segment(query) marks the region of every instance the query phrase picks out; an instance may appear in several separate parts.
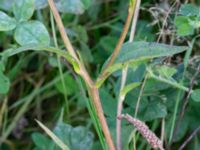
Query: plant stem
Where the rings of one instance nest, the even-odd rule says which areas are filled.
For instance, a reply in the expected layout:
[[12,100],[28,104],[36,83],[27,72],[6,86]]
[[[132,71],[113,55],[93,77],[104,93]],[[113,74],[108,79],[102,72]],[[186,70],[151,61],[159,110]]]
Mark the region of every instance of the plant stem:
[[192,92],[193,87],[195,83],[195,81],[198,76],[200,72],[200,64],[199,64],[195,73],[191,80],[190,85],[190,87],[187,95],[184,101],[180,115],[180,119],[182,119],[184,115],[186,107],[189,101],[190,96]]
[[85,81],[88,86],[88,91],[90,94],[98,116],[101,124],[104,135],[110,150],[115,150],[115,148],[110,132],[105,118],[104,115],[100,99],[99,94],[98,88],[95,87],[95,85],[92,80],[85,68],[84,63],[83,65],[77,56],[67,35],[62,21],[60,16],[57,10],[53,1],[54,0],[48,0],[48,2],[52,11],[53,14],[59,30],[66,48],[67,48],[70,54],[75,60],[78,63],[80,71],[80,74]]
[[67,49],[73,58],[77,61],[78,61],[78,58],[69,39],[67,35],[66,34],[66,33],[63,23],[59,14],[56,7],[55,6],[54,2],[52,1],[54,0],[48,0],[49,5],[56,21],[57,25],[59,30],[64,43]]
[[194,84],[196,78],[200,72],[200,65],[199,65],[194,75],[191,80],[190,85],[190,87],[187,95],[183,101],[183,103],[180,113],[179,118],[178,116],[177,122],[175,126],[174,132],[172,138],[177,134],[178,130],[179,126],[180,127],[182,119],[183,119],[186,107],[189,101],[190,95],[191,95]]
[[97,88],[95,87],[91,87],[93,88],[88,88],[89,92],[90,95],[93,100],[93,103],[95,107],[97,114],[103,130],[104,135],[109,146],[109,150],[115,150],[115,149],[112,139],[108,126],[106,122],[106,120],[103,113],[102,106],[100,101],[99,92]]
[[[135,119],[137,116],[137,115],[139,108],[140,103],[144,89],[145,83],[146,85],[147,75],[145,75],[145,77],[141,87],[139,95],[137,101],[134,115]],[[135,150],[136,150],[136,139],[137,138],[133,138],[133,141]],[[134,137],[136,136],[136,133],[134,133]]]
[[197,129],[196,128],[194,132],[193,130],[193,132],[186,140],[180,147],[178,150],[183,150],[185,147],[192,139],[200,130],[200,125]]
[[48,2],[53,14],[57,25],[62,38],[66,48],[69,52],[69,53],[74,59],[78,64],[80,69],[80,75],[84,78],[85,82],[89,85],[88,86],[92,87],[93,86],[93,82],[85,68],[85,67],[81,62],[78,57],[69,39],[67,34],[66,33],[63,23],[60,16],[54,3],[53,0],[48,0]]
[[[127,74],[128,66],[126,66],[126,68],[122,70],[122,77],[121,81],[120,92],[118,100],[117,115],[118,116],[120,116],[122,112],[123,106],[123,102],[125,98],[125,95],[122,95],[121,92],[123,89],[125,85]],[[117,150],[121,150],[122,149],[121,140],[121,120],[117,118],[116,121],[116,130],[117,138],[116,136],[117,142],[116,140],[117,146]]]
[[145,75],[145,77],[141,87],[138,99],[136,105],[134,117],[135,117],[136,119],[139,108],[140,102],[144,91],[144,87],[146,83],[147,77],[147,75]]
[[[169,142],[168,146],[169,148],[172,143],[173,138],[174,134],[174,130],[176,122],[177,112],[178,112],[178,108],[181,98],[182,91],[179,90],[177,96],[175,105],[174,112],[172,120],[172,124],[170,132],[169,141]],[[183,84],[183,82],[186,71],[187,68],[189,63],[189,59],[191,55],[193,47],[194,44],[197,38],[199,38],[199,35],[197,35],[197,36],[193,38],[192,42],[188,45],[190,45],[190,48],[186,53],[184,57],[184,70],[182,76],[180,80],[180,84]],[[188,93],[189,89],[188,87],[186,91],[187,91]]]
[[83,84],[80,79],[77,78],[77,81],[79,85],[83,98],[86,100],[86,104],[88,108],[89,113],[93,122],[94,122],[94,126],[96,130],[99,137],[100,142],[102,146],[103,150],[107,150],[106,149],[107,146],[105,141],[104,138],[101,128],[100,124],[99,123],[98,116],[97,118],[97,113],[95,111],[94,104],[92,104],[92,102],[87,100],[86,92],[85,92]]
[[149,76],[154,79],[159,81],[162,82],[166,83],[174,87],[183,91],[184,91],[188,92],[189,90],[190,89],[184,86],[179,83],[172,81],[171,81],[160,76],[157,76],[150,71],[147,72],[149,72]]
[[[135,5],[129,5],[129,7],[128,16],[127,16],[125,24],[119,40],[109,60],[104,69],[98,78],[101,79],[105,78],[103,77],[107,75],[107,68],[109,68],[114,62],[120,51],[125,39],[129,29],[131,22],[135,9]],[[135,0],[134,1],[135,3]]]
[[[62,86],[64,90],[66,93],[66,94],[64,94],[65,103],[66,103],[67,118],[68,122],[70,118],[69,117],[69,105],[67,95],[67,91],[66,88],[67,90],[64,80],[64,76],[61,63],[60,57],[57,53],[57,59],[59,71],[59,74],[61,78]],[[53,36],[54,44],[56,48],[60,48],[58,46],[57,38],[56,36],[55,25],[53,15],[51,11],[50,10],[50,15],[51,25]]]
[[[128,64],[122,71],[122,77],[121,81],[120,92],[118,100],[118,103],[117,116],[120,116],[122,112],[123,108],[123,102],[125,98],[125,97],[126,96],[121,94],[123,89],[124,89],[126,81],[128,69]],[[133,17],[131,29],[131,33],[129,38],[129,42],[133,42],[136,28],[137,21],[138,19],[139,11],[141,0],[134,0],[134,4],[133,15],[134,15]],[[117,142],[116,140],[117,146],[117,150],[121,150],[122,149],[121,138],[121,121],[120,119],[116,119],[116,130],[117,138],[116,136]],[[115,54],[115,51],[114,52]]]

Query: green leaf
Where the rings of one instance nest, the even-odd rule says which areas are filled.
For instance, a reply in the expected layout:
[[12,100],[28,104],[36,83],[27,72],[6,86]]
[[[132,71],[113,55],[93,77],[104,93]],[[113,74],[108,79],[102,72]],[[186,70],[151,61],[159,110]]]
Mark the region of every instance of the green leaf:
[[149,79],[147,80],[144,88],[144,91],[150,93],[154,93],[159,91],[168,89],[170,86],[170,85],[159,81],[151,78],[147,78]]
[[0,31],[6,31],[13,30],[16,26],[16,20],[13,18],[9,16],[5,13],[1,11],[0,12]]
[[11,82],[16,79],[17,75],[21,72],[23,66],[28,63],[26,58],[28,57],[24,58],[22,55],[18,57],[18,60],[12,68],[9,68],[9,70],[7,74],[7,75],[9,78]]
[[68,52],[64,51],[61,50],[53,47],[47,47],[43,45],[28,44],[30,45],[26,45],[19,48],[13,49],[9,49],[0,53],[0,57],[1,55],[3,59],[10,57],[19,53],[32,50],[37,51],[45,51],[57,54],[58,56],[62,56],[63,57],[73,65],[74,69],[78,74],[80,69],[76,61],[72,58]]
[[1,72],[0,73],[0,94],[7,94],[9,90],[10,84],[10,82],[8,78]]
[[35,0],[35,9],[42,9],[46,7],[48,5],[47,0]]
[[15,32],[15,40],[21,45],[36,44],[49,45],[50,43],[50,38],[48,32],[46,28],[41,22],[37,21],[32,21],[28,22],[24,22],[18,25]]
[[84,8],[87,9],[89,8],[92,2],[91,0],[82,0],[83,5],[84,3]]
[[73,149],[81,150],[84,149],[90,150],[92,148],[93,140],[94,136],[92,132],[88,132],[86,128],[81,126],[77,127],[72,129],[74,130],[72,130],[70,136],[71,134],[71,141]]
[[78,25],[78,26],[73,27],[74,32],[75,31],[77,39],[81,41],[82,42],[87,43],[88,41],[88,37],[87,32],[85,27],[83,26]]
[[26,21],[31,18],[34,12],[34,8],[35,8],[34,6],[35,0],[15,0],[14,3],[13,8],[13,12],[15,16],[15,17],[19,22],[23,21]]
[[89,47],[86,43],[82,42],[80,43],[81,45],[80,44],[81,48],[81,51],[80,51],[83,61],[86,62],[90,63],[94,61],[91,49]]
[[[137,64],[148,60],[151,59],[159,57],[169,56],[180,53],[188,49],[188,47],[184,46],[173,46],[164,44],[149,42],[139,41],[137,42],[128,42],[124,44],[123,43],[122,49],[119,54],[115,61],[115,63],[106,70],[107,72],[107,74],[101,78],[98,78],[96,84],[98,87],[101,86],[101,85],[110,74],[124,67],[128,64],[130,64],[130,66],[133,66]],[[107,60],[106,63],[108,62]]]
[[18,54],[22,52],[31,51],[46,51],[52,53],[54,53],[58,55],[63,57],[71,63],[75,62],[74,61],[74,59],[70,56],[68,52],[64,51],[61,50],[53,47],[47,47],[43,45],[38,45],[33,44],[29,45],[26,45],[19,48],[13,49],[7,49],[7,50],[2,52],[1,54],[0,52],[0,56],[2,56],[2,58],[8,58],[14,55]]
[[1,61],[0,62],[0,72],[3,72],[5,69],[4,63]]
[[177,71],[175,68],[166,66],[160,66],[157,68],[156,69],[159,74],[160,75],[164,77],[169,78],[173,76]]
[[101,48],[102,49],[103,48],[107,53],[111,54],[116,45],[118,38],[117,37],[109,36],[105,36],[101,38],[99,44],[99,45]]
[[10,82],[8,77],[3,74],[4,68],[4,66],[2,62],[0,62],[0,94],[7,94],[9,90],[10,86]]
[[142,118],[146,121],[150,121],[155,119],[162,118],[166,117],[167,113],[167,109],[165,105],[156,100],[150,102],[149,103],[146,108],[143,115],[144,118]]
[[7,11],[12,11],[12,5],[14,1],[15,0],[0,0],[0,9]]
[[[182,140],[187,134],[188,128],[190,121],[188,118],[187,114],[186,116],[182,118],[180,122],[181,126],[177,129],[176,133],[173,139],[173,142],[180,142],[180,140]],[[168,127],[171,129],[171,126]]]
[[[134,132],[134,127],[131,125],[123,124],[122,122],[121,131],[121,138],[122,136],[121,140],[122,150],[130,150],[129,146],[130,144],[130,140],[132,139]],[[111,135],[112,133],[113,140],[116,140],[116,128],[114,127],[110,127],[112,125],[107,124],[109,125],[110,129]],[[115,122],[117,121],[113,119],[114,124]],[[92,149],[95,150],[97,149]],[[98,149],[101,150],[103,149]]]
[[86,9],[90,6],[91,2],[91,0],[61,0],[57,2],[56,5],[59,11],[65,13],[79,14],[83,14]]
[[[175,88],[182,89],[180,90],[187,91],[188,93],[189,90],[190,89],[184,86],[180,83],[179,83],[175,80],[172,78],[168,78],[170,79],[164,78],[165,77],[155,75],[151,69],[149,68],[147,68],[148,74],[149,72],[148,76],[152,78],[157,80],[158,81],[165,83],[164,85],[166,85],[164,87],[168,85],[166,84],[173,86]],[[161,86],[160,88],[162,88]]]
[[177,33],[179,36],[183,36],[192,35],[194,34],[194,28],[190,23],[189,18],[184,16],[180,16],[176,17],[175,21],[175,25],[177,29]]
[[102,102],[103,109],[106,116],[108,116],[112,118],[112,117],[116,117],[117,113],[116,115],[117,111],[117,102],[112,96],[109,92],[108,89],[104,88],[100,89],[100,95]]
[[63,88],[63,86],[62,81],[57,82],[56,85],[55,85],[59,92],[60,92],[65,95],[69,95],[76,94],[78,87],[75,81],[72,76],[68,74],[64,74],[64,83],[66,86],[66,92]]
[[46,149],[51,150],[55,150],[55,144],[52,142],[54,141],[52,141],[48,138],[40,133],[35,132],[35,134],[34,132],[31,136],[33,141],[36,146],[35,150],[36,149],[41,150],[48,150]]
[[198,16],[200,12],[200,9],[194,5],[192,4],[185,4],[183,5],[182,5],[179,11],[180,13],[181,14],[185,16]]
[[[189,127],[189,123],[190,125],[192,121],[192,125],[194,125],[194,123],[196,120],[196,119],[191,121],[188,116],[189,116],[187,112],[184,117],[180,120],[180,126],[176,129],[176,133],[173,138],[173,142],[181,142],[181,139],[182,141],[184,137],[187,136],[188,131]],[[172,114],[170,114],[166,117],[170,120],[166,121],[165,130],[166,136],[168,137],[170,136],[170,132],[172,127],[171,128],[172,122]],[[191,118],[195,118],[192,116],[192,117],[190,116]]]
[[155,58],[158,57],[170,56],[184,51],[188,49],[188,47],[184,46],[172,46],[164,44],[157,43],[153,43],[141,41],[137,42],[128,42],[124,44],[123,43],[122,49],[119,54],[114,64],[106,70],[110,73],[111,73],[127,65],[124,64],[132,64],[139,63],[142,61]]
[[121,93],[123,95],[125,95],[133,89],[139,86],[140,84],[140,82],[136,82],[129,84],[125,86]]
[[73,150],[90,150],[92,148],[94,135],[93,134],[92,132],[88,131],[88,129],[82,126],[79,126],[74,128],[71,126],[67,124],[63,123],[58,123],[58,124],[54,130],[54,132],[65,144],[69,145],[69,147]]
[[70,134],[73,128],[71,125],[63,123],[64,122],[59,122],[54,129],[54,132],[63,142],[71,147],[72,147],[71,145],[70,138]]
[[199,28],[200,26],[200,20],[195,19],[195,20],[190,19],[189,22],[191,26],[195,28]]
[[[134,90],[128,93],[124,102],[124,103],[128,105],[128,108],[127,109],[125,108],[127,113],[132,113],[136,111],[137,100],[140,93],[140,88],[138,87],[134,89],[132,89]],[[147,96],[142,96],[141,98],[140,105],[138,109],[138,117],[145,115],[140,113],[146,110],[144,109],[146,109],[148,104],[149,104],[149,101]]]
[[50,56],[48,58],[48,62],[50,65],[50,66],[54,67],[58,67],[58,61],[56,57]]
[[153,41],[151,42],[155,41],[156,37],[156,34],[154,33],[153,26],[149,26],[149,22],[146,20],[138,20],[137,27],[137,29],[135,37],[135,41],[146,41],[150,42]]
[[62,150],[70,150],[70,148],[66,145],[52,132],[44,125],[40,122],[36,120],[36,121],[39,125],[52,139]]
[[127,79],[126,82],[127,84],[135,82],[142,82],[142,80],[143,80],[146,73],[146,63],[143,63],[139,64],[139,63],[135,66],[133,66],[129,67],[127,75]]
[[[142,61],[143,57],[142,59],[136,59],[132,61],[130,61],[128,62],[128,61],[125,63],[117,63],[113,65],[108,68],[107,69],[108,74],[106,77],[107,79],[107,76],[108,76],[112,73],[123,68],[127,65],[126,63],[127,63],[129,63],[131,67],[136,67],[141,64],[143,63],[147,63],[146,62],[148,59],[147,58],[143,60]],[[99,77],[97,81],[102,84],[101,82],[104,80],[105,80],[105,78],[101,79]],[[105,66],[104,64],[103,68]]]
[[200,102],[200,89],[196,89],[192,92],[191,97],[195,102]]
[[153,43],[140,41],[141,42],[128,42],[124,44],[123,43],[122,49],[115,62],[115,64],[120,63],[129,63],[140,60],[150,59],[158,57],[170,56],[184,51],[188,49],[188,47],[184,46],[172,46],[164,44],[157,43]]

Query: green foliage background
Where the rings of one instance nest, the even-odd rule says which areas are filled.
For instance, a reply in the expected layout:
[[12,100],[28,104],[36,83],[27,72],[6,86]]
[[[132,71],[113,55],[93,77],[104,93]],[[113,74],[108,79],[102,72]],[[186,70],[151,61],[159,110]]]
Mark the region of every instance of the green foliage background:
[[[55,150],[60,149],[39,127],[34,119],[38,120],[44,124],[72,150],[96,150],[107,149],[101,129],[96,116],[89,100],[84,81],[74,71],[75,65],[65,48],[46,0],[0,0],[0,127],[0,150],[22,149],[47,150]],[[141,6],[134,43],[124,43],[122,49],[113,66],[109,68],[110,76],[98,82],[103,108],[113,139],[115,140],[117,105],[117,99],[119,95],[121,76],[121,69],[129,63],[127,82],[122,94],[126,95],[123,113],[128,113],[134,117],[138,96],[141,100],[138,112],[138,118],[143,121],[160,137],[162,128],[164,128],[164,145],[169,146],[173,150],[177,150],[194,130],[200,126],[200,77],[198,73],[200,59],[199,54],[199,45],[200,10],[199,1],[186,2],[147,0],[143,0]],[[109,0],[55,0],[56,6],[60,13],[67,33],[73,45],[90,74],[94,79],[98,77],[107,60],[113,51],[121,33],[127,13],[129,0]],[[123,120],[122,129],[122,138],[123,150],[133,149],[133,142],[134,128]],[[197,133],[184,149],[197,150],[200,146],[200,137]],[[149,145],[140,135],[136,133],[137,150],[150,150]],[[184,109],[184,116],[180,119],[181,111],[186,101],[188,106]]]

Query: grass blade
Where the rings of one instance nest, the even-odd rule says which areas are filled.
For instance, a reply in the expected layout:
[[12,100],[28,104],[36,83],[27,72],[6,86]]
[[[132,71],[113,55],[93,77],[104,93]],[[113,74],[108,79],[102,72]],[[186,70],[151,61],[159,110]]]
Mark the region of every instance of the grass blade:
[[41,128],[46,132],[57,145],[63,150],[70,150],[70,148],[61,141],[57,136],[44,125],[39,121],[37,119],[36,121]]

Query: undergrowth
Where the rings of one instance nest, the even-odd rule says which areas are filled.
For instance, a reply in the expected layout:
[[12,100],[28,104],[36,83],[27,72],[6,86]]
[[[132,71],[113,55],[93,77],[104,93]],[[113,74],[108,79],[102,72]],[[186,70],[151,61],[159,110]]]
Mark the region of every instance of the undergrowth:
[[199,135],[200,125],[199,115],[200,99],[200,68],[199,45],[200,9],[198,0],[182,1],[177,0],[169,1],[128,0],[122,1],[114,0],[5,0],[0,0],[0,107],[0,150],[28,149],[43,150],[116,150],[148,150],[152,149],[181,150],[198,150],[200,146],[200,139]]

